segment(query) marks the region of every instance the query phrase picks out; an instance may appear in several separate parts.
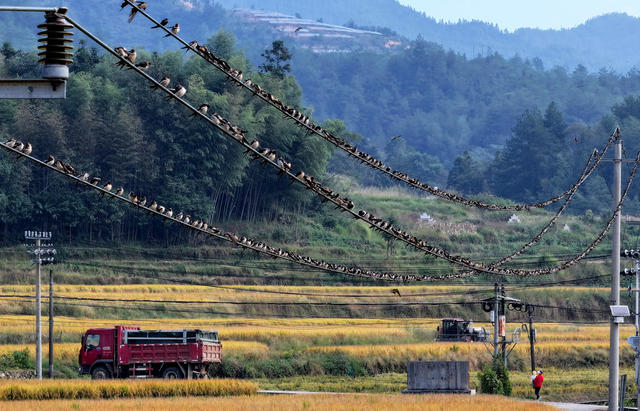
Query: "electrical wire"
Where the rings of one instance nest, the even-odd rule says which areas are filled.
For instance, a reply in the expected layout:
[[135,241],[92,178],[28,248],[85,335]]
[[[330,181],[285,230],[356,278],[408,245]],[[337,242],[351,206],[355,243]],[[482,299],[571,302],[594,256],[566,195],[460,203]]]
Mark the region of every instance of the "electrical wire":
[[336,147],[342,150],[362,163],[394,179],[417,189],[447,200],[471,206],[493,210],[509,210],[518,211],[545,207],[558,201],[568,195],[572,190],[576,190],[588,177],[581,175],[574,185],[560,194],[547,200],[531,204],[509,206],[487,203],[462,197],[456,194],[441,190],[397,170],[393,170],[369,154],[360,151],[354,146],[349,144],[344,140],[333,135],[322,127],[311,122],[310,118],[295,109],[284,104],[272,95],[250,80],[243,80],[241,71],[232,68],[225,60],[218,57],[205,47],[199,46],[186,42],[175,33],[160,24],[143,9],[139,7],[132,0],[124,0],[133,8],[167,33],[166,37],[172,37],[182,43],[186,49],[190,50],[226,75],[227,78],[280,111],[285,117],[294,120],[298,126],[305,128],[307,132],[316,134]]

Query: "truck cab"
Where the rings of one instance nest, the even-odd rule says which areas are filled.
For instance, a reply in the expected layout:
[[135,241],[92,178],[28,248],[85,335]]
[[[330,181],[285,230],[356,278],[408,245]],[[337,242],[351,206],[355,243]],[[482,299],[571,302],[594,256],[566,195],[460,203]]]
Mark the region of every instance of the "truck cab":
[[118,328],[125,328],[133,330],[139,330],[139,327],[117,327],[115,328],[99,328],[87,330],[83,336],[79,357],[80,374],[90,374],[93,378],[104,379],[114,377],[114,358],[118,343],[117,338],[117,334]]

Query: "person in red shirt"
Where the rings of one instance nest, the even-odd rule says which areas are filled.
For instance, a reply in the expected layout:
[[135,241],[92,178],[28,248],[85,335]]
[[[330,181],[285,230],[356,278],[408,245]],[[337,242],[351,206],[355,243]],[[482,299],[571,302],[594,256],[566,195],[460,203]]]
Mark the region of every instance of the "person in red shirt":
[[544,378],[543,377],[543,372],[541,369],[539,372],[538,370],[538,375],[534,378],[533,382],[533,386],[535,390],[536,397],[536,401],[540,399],[540,390],[542,386]]

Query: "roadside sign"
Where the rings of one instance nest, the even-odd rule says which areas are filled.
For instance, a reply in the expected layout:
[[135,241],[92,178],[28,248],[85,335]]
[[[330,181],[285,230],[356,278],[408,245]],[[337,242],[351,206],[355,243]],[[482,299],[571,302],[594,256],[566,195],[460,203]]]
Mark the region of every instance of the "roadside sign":
[[634,348],[640,348],[640,336],[632,336],[627,339],[627,340],[630,345]]

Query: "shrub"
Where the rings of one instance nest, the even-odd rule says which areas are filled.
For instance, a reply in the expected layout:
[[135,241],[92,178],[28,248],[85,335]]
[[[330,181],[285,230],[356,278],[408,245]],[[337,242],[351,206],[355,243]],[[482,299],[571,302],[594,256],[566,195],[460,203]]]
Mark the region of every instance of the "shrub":
[[493,364],[488,364],[483,367],[482,371],[478,373],[477,377],[479,381],[481,392],[489,394],[498,394],[508,396],[510,396],[512,392],[512,386],[510,380],[508,371],[504,366],[500,360],[498,360],[493,362]]

